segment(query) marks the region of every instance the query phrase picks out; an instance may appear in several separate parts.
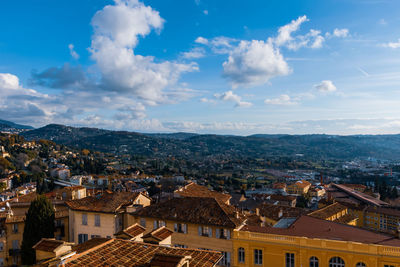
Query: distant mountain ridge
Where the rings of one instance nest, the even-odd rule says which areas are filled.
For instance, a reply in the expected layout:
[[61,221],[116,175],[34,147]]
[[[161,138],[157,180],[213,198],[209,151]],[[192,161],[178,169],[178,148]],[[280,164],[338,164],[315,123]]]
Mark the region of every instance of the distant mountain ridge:
[[20,133],[28,140],[47,139],[58,143],[81,148],[86,148],[106,152],[143,155],[153,157],[167,157],[171,156],[185,158],[205,158],[211,156],[236,158],[240,159],[251,158],[289,157],[294,158],[301,154],[306,158],[315,159],[333,159],[346,160],[358,157],[372,157],[380,159],[400,160],[400,135],[360,135],[346,136],[315,134],[307,135],[267,135],[263,134],[247,136],[218,135],[185,133],[153,134],[122,131],[115,131],[84,127],[80,128],[54,124],[50,124],[41,128],[31,130]]
[[1,120],[0,118],[0,131],[13,132],[21,132],[19,131],[34,129],[32,126],[27,125],[23,125],[12,122],[5,120]]

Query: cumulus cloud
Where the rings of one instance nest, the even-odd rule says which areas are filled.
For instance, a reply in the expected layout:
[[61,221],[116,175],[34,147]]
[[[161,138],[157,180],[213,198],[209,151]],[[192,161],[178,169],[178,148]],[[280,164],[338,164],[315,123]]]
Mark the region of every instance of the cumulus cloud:
[[263,84],[273,77],[288,75],[291,71],[287,63],[278,49],[274,47],[270,41],[265,42],[254,40],[252,41],[241,41],[238,46],[233,49],[230,53],[227,61],[223,62],[223,75],[230,80],[233,88],[240,86],[250,86]]
[[183,52],[182,54],[182,57],[186,59],[196,59],[201,58],[205,56],[205,49],[201,47],[196,47],[187,52]]
[[234,94],[233,91],[228,91],[221,94],[215,94],[215,97],[218,99],[225,101],[233,102],[235,103],[235,107],[251,107],[252,105],[252,103],[244,101],[242,101],[242,98],[238,95]]
[[278,36],[275,38],[275,42],[277,46],[281,46],[293,40],[293,37],[290,35],[294,32],[297,31],[302,23],[308,21],[307,17],[305,15],[300,17],[295,20],[292,20],[290,23],[279,28],[278,32]]
[[0,88],[17,89],[20,87],[19,83],[19,79],[17,76],[7,73],[0,73]]
[[[309,19],[304,15],[279,28],[276,36],[267,38],[266,40],[239,40],[223,36],[220,36],[209,39],[202,37],[198,37],[195,42],[201,44],[208,46],[215,54],[227,54],[228,58],[223,64],[223,75],[231,84],[233,89],[240,86],[247,87],[261,85],[267,83],[271,79],[278,76],[284,76],[290,74],[292,71],[288,65],[282,53],[283,48],[295,51],[303,47],[314,49],[322,48],[325,41],[325,38],[320,30],[311,29],[305,34],[295,34],[300,28],[302,24]],[[336,29],[331,33],[327,33],[326,36],[339,37],[346,37],[349,33],[348,29]]]
[[69,44],[68,46],[70,53],[71,57],[73,57],[75,59],[79,59],[80,56],[79,55],[74,49],[74,45],[73,44]]
[[332,81],[328,80],[323,80],[321,83],[317,84],[314,86],[318,91],[323,92],[333,92],[337,90],[336,86],[334,85]]
[[195,41],[195,43],[206,45],[208,44],[208,39],[205,38],[200,36],[201,37],[197,37]]
[[395,49],[400,48],[400,37],[397,42],[390,42],[382,44],[383,48],[384,47]]
[[45,70],[41,72],[37,72],[36,70],[32,71],[30,82],[33,85],[38,85],[56,89],[75,88],[81,88],[89,84],[85,71],[79,66],[72,66],[67,63],[60,67],[52,67]]
[[297,102],[293,100],[290,96],[286,94],[283,94],[279,96],[280,97],[269,99],[265,99],[264,103],[266,104],[273,105],[293,105],[298,104]]

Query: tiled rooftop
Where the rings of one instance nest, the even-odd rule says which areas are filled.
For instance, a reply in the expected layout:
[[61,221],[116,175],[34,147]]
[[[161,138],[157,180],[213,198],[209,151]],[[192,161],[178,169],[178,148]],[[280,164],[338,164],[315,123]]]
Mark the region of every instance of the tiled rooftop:
[[178,221],[197,224],[221,226],[235,228],[243,222],[245,218],[242,214],[238,213],[236,209],[232,206],[224,204],[213,198],[186,197],[184,198],[176,198],[148,206],[136,212],[132,213],[132,215],[140,217],[147,217],[168,220]]
[[228,194],[226,194],[210,190],[206,186],[202,186],[192,182],[192,183],[189,184],[175,191],[175,193],[176,193],[183,197],[205,197],[210,198],[210,197],[214,198],[223,203],[225,203],[230,200],[231,196]]
[[163,226],[150,232],[143,236],[143,239],[147,238],[152,237],[160,241],[164,240],[165,239],[173,234],[173,231],[170,230],[164,226]]
[[121,192],[116,192],[112,193],[105,191],[102,195],[96,196],[90,196],[80,199],[68,201],[66,203],[69,208],[73,210],[88,211],[96,212],[113,213],[117,211],[121,207],[127,205],[132,204],[139,195],[141,193]]
[[42,238],[39,242],[34,245],[33,247],[35,250],[39,250],[48,252],[52,252],[60,246],[65,244],[65,242],[60,240],[50,239],[46,238]]
[[301,208],[285,206],[267,204],[263,204],[258,206],[259,212],[260,215],[272,219],[276,221],[284,217],[298,217],[301,215],[307,214],[309,212],[306,210]]
[[124,229],[119,233],[117,234],[124,233],[133,238],[145,232],[146,230],[145,228],[140,225],[136,223]]
[[[155,255],[191,256],[190,265],[192,267],[212,267],[221,259],[222,255],[220,252],[191,249],[174,248],[135,242],[126,240],[116,239],[112,239],[108,241],[70,258],[65,260],[65,267],[86,266],[122,266],[133,267],[146,266],[154,259]],[[159,257],[157,262],[162,263],[158,266],[169,266],[159,261],[163,257]],[[167,263],[168,263],[170,259],[169,257]]]
[[393,246],[400,247],[400,239],[389,235],[377,233],[356,227],[320,219],[305,215],[303,215],[295,221],[292,225],[285,229],[280,228],[253,226],[245,226],[239,230],[242,231],[246,231],[280,235],[296,236],[301,237],[335,240],[357,242],[369,244],[373,244]]
[[322,208],[313,212],[309,213],[308,215],[316,218],[325,219],[334,215],[347,209],[347,207],[337,202],[335,203],[330,205]]

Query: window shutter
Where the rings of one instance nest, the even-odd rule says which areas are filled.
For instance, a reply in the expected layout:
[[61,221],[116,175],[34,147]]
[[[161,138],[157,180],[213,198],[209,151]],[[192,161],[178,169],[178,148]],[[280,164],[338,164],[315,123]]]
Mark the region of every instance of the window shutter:
[[157,227],[157,221],[154,221],[154,229],[158,228]]
[[174,223],[174,231],[177,232],[178,230],[178,228],[177,223]]
[[227,229],[227,238],[229,241],[230,237],[230,233],[231,233],[229,229]]
[[216,231],[216,238],[220,238],[220,229],[217,228]]
[[183,224],[183,230],[186,235],[187,233],[187,225],[185,224]]
[[209,237],[212,237],[212,228],[210,226],[209,231]]
[[228,266],[230,266],[231,258],[231,253],[229,252],[227,252],[227,260]]
[[198,235],[201,236],[202,234],[202,228],[200,225],[198,228]]

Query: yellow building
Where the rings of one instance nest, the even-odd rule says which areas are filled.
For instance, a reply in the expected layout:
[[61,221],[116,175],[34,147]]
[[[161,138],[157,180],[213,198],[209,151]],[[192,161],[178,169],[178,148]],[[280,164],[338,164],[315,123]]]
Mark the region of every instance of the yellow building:
[[350,225],[357,226],[358,217],[351,213],[349,211],[347,207],[337,202],[332,204],[312,212],[308,214],[308,215],[313,217],[322,219]]
[[308,266],[315,267],[400,267],[400,240],[396,238],[351,226],[336,223],[307,216],[302,216],[290,226],[286,228],[263,227],[257,226],[245,226],[233,231],[233,247],[235,255],[233,266],[267,266],[304,267]]
[[298,181],[293,184],[287,186],[286,190],[288,194],[298,195],[302,195],[307,193],[311,186],[311,183],[305,180],[302,180]]
[[[2,221],[0,231],[0,249],[0,267],[3,261],[5,266],[21,265],[21,258],[20,251],[23,239],[24,223],[26,215],[32,201],[36,199],[37,193],[34,192],[9,200],[7,206],[4,201],[1,205],[8,211],[1,214]],[[68,241],[69,224],[68,211],[67,207],[65,205],[65,200],[72,199],[76,199],[81,196],[86,196],[86,189],[81,186],[76,186],[72,187],[66,187],[44,194],[51,202],[55,210],[55,231],[54,235],[56,239],[61,240]],[[1,247],[2,243],[1,239],[4,239],[3,248]]]
[[186,197],[184,198],[174,198],[164,202],[151,205],[131,214],[131,218],[129,220],[130,224],[137,223],[145,227],[147,232],[165,226],[174,232],[172,235],[172,245],[177,247],[214,250],[222,252],[224,256],[219,264],[223,266],[231,266],[234,257],[231,237],[233,230],[238,228],[244,223],[245,217],[241,214],[232,206],[220,202],[213,198]]
[[123,229],[128,226],[127,222],[126,213],[134,211],[138,207],[144,207],[150,205],[151,199],[142,193],[120,192],[114,192],[105,191],[103,194],[95,196],[90,196],[78,200],[74,200],[66,202],[69,209],[69,223],[70,227],[69,236],[71,242],[82,243],[94,237],[106,237],[110,238]]

